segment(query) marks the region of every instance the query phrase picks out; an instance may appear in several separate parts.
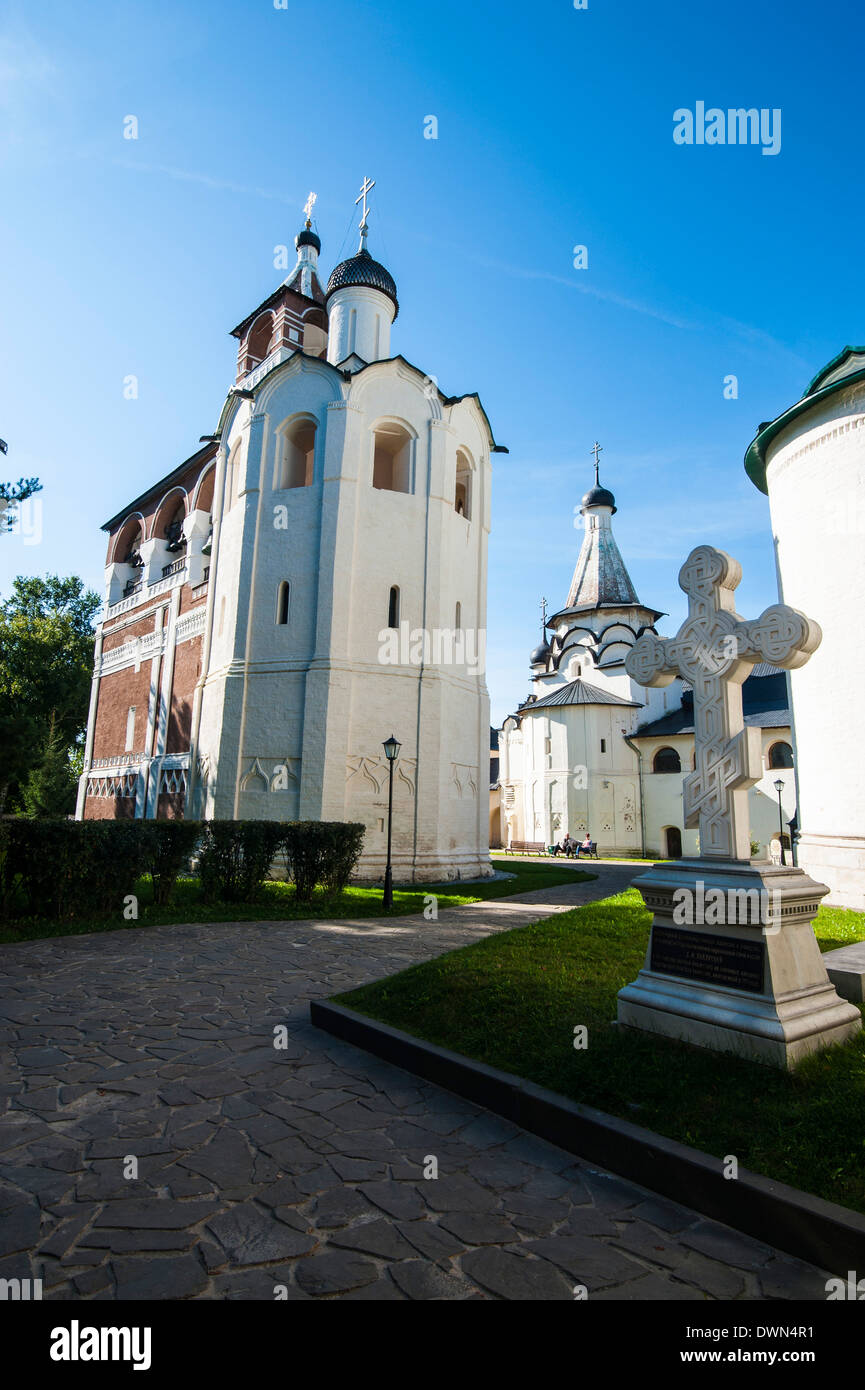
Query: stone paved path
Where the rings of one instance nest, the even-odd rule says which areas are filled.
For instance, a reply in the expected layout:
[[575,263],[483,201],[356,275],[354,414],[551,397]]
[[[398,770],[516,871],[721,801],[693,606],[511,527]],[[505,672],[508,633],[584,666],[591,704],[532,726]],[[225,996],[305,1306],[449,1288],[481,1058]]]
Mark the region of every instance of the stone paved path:
[[[577,1282],[595,1299],[823,1298],[826,1275],[544,1143],[477,1107],[311,1028],[307,1001],[383,976],[476,939],[623,889],[634,867],[599,865],[598,880],[444,912],[437,923],[420,920],[171,926],[0,947],[0,1278],[40,1278],[49,1299],[274,1298],[277,1285],[291,1299],[572,1299]],[[438,1159],[438,1180],[421,1175],[428,1154]],[[288,1028],[288,1048],[273,1048],[274,1027]],[[137,1179],[123,1175],[130,1157],[137,1160]]]

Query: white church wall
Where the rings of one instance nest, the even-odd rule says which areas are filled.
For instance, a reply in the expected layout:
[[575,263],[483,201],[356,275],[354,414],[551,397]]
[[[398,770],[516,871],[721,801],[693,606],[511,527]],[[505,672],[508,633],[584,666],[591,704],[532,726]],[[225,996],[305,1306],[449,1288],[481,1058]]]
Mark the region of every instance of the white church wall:
[[[423,663],[403,648],[394,666],[383,644],[391,585],[400,589],[400,619],[422,633],[435,626],[453,628],[457,601],[463,627],[484,626],[490,447],[475,404],[462,411],[458,431],[442,420],[439,399],[418,374],[394,362],[345,383],[320,363],[298,359],[275,372],[271,387],[259,396],[254,424],[244,403],[224,438],[237,480],[229,509],[223,514],[214,588],[214,629],[210,670],[202,702],[198,753],[218,768],[209,803],[213,815],[358,819],[368,828],[363,865],[366,877],[380,874],[386,853],[387,769],[381,744],[393,732],[403,743],[394,783],[394,872],[419,879],[470,876],[488,871],[488,697],[478,648],[470,650],[471,662],[453,660],[453,648],[443,647],[443,664]],[[412,437],[412,492],[402,494],[372,487],[375,425],[397,419]],[[299,414],[317,420],[313,485],[294,488],[277,487],[280,426]],[[444,503],[444,486],[458,446],[471,451],[476,473],[471,522]],[[291,584],[288,624],[277,624],[277,594],[284,579]],[[432,461],[439,460],[438,497],[429,485]]]
[[798,608],[820,624],[824,638],[808,664],[790,673],[800,800],[799,862],[814,878],[830,885],[829,903],[865,910],[865,789],[860,758],[851,765],[850,740],[859,723],[865,667],[865,648],[851,625],[851,611],[865,591],[865,382],[841,388],[783,429],[768,448],[766,473],[782,601]]

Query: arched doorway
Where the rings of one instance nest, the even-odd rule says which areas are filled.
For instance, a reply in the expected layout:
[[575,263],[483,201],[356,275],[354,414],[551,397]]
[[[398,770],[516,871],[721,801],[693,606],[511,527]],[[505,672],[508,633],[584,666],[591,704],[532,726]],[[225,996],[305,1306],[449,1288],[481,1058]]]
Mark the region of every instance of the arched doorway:
[[671,826],[665,828],[665,851],[667,859],[677,859],[682,857],[682,845],[681,832],[678,827]]

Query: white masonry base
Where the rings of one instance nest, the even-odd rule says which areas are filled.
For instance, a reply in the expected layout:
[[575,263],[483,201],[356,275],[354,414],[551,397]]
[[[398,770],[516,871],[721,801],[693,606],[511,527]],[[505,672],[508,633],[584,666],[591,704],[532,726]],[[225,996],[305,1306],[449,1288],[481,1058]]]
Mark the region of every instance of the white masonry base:
[[797,840],[798,860],[807,872],[817,876],[829,886],[828,904],[861,911],[865,910],[865,837],[858,835],[832,835],[801,832]]
[[[636,980],[618,993],[618,1023],[784,1068],[791,1068],[804,1056],[856,1036],[863,1024],[858,1008],[839,997],[829,979],[810,923],[828,890],[799,869],[736,861],[695,859],[657,865],[633,881],[654,916],[645,965]],[[698,937],[705,939],[705,950],[719,959],[717,938],[723,938],[748,953],[749,988],[692,977],[702,968],[693,961],[702,948]],[[674,922],[674,892],[683,888],[696,895],[700,883],[706,900],[714,888],[724,893],[724,906],[716,922]],[[730,890],[765,893],[775,909],[774,920],[753,923],[751,906],[729,898]],[[651,967],[657,939],[658,954],[666,950],[668,961],[681,955],[682,974]],[[717,964],[705,971],[709,976],[723,968]],[[721,959],[728,950],[721,941]]]
[[[452,850],[446,857],[436,852],[419,852],[415,855],[394,853],[392,859],[393,884],[455,882],[492,877],[495,871],[488,854],[479,854],[475,849]],[[363,854],[351,881],[365,884],[383,881],[386,865],[386,853],[376,851]]]

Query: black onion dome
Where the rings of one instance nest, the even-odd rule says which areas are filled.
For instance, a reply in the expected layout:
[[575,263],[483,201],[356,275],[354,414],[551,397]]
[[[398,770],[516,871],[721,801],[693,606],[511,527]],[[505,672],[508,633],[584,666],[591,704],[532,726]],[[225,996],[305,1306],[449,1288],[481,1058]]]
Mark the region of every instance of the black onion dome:
[[317,234],[309,228],[305,227],[295,238],[295,245],[297,249],[303,246],[309,245],[314,247],[318,254],[321,250],[321,241]]
[[584,510],[592,506],[607,506],[611,508],[614,513],[616,510],[614,495],[607,489],[596,484],[592,489],[583,496],[581,504],[581,508]]
[[530,659],[530,664],[534,665],[546,662],[552,654],[549,644],[544,640],[532,653]]
[[398,313],[397,289],[394,279],[384,266],[372,258],[368,251],[362,249],[355,255],[336,266],[330,275],[325,296],[325,304],[338,289],[352,286],[373,288],[383,293],[392,300],[395,307],[394,319]]

